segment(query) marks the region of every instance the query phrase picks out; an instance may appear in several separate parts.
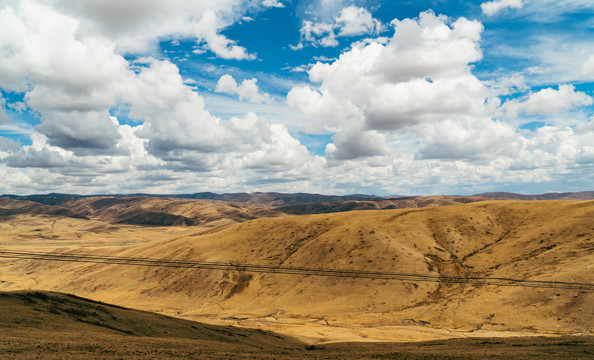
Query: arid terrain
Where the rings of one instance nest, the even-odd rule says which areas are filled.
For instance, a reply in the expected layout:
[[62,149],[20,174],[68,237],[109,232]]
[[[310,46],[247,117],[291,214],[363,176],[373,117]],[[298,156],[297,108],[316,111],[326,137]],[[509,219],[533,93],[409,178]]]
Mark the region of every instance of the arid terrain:
[[[62,352],[70,345],[73,355],[83,357],[96,350],[99,358],[111,356],[101,339],[125,336],[130,339],[117,355],[126,358],[144,358],[140,352],[149,343],[166,352],[150,356],[208,356],[191,352],[197,347],[223,358],[230,353],[271,358],[453,357],[509,357],[512,353],[520,357],[585,358],[593,356],[594,319],[594,200],[491,200],[482,196],[357,200],[255,206],[234,202],[138,197],[96,197],[49,199],[41,202],[0,197],[0,250],[78,254],[232,264],[237,267],[217,269],[124,265],[0,258],[0,291],[22,291],[1,294],[3,322],[1,357],[35,357],[37,346]],[[415,277],[342,277],[245,271],[241,264],[294,268],[341,270],[411,275]],[[135,327],[134,321],[153,324],[170,335]],[[206,337],[204,329],[226,329],[228,337]],[[47,291],[66,293],[114,305],[106,305]],[[86,349],[80,333],[94,340]],[[95,306],[108,307],[116,320]],[[123,320],[143,315],[143,320]]]
[[0,292],[0,356],[4,359],[114,359],[200,358],[217,359],[347,359],[385,358],[390,359],[446,359],[457,358],[480,359],[532,359],[537,357],[541,359],[589,359],[594,353],[594,342],[591,337],[553,337],[473,338],[416,342],[381,343],[365,342],[345,342],[311,346],[286,336],[262,330],[238,327],[209,325],[111,305],[59,293],[32,291],[15,292]]

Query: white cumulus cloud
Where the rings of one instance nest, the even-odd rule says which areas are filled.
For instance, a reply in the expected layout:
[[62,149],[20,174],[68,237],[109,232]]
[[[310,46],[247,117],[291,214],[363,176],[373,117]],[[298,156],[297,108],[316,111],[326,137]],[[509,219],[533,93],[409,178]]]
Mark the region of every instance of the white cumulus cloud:
[[207,44],[208,48],[220,57],[227,59],[243,60],[247,59],[251,60],[257,57],[253,54],[249,54],[245,48],[240,46],[236,45],[235,41],[231,40],[220,34],[217,31],[220,27],[216,13],[212,11],[206,11],[199,22],[194,25],[195,33],[199,40],[199,43],[203,41]]
[[[385,45],[377,42],[354,44],[350,50],[340,55],[339,59],[331,63],[318,63],[309,70],[310,81],[320,84],[318,89],[300,86],[292,88],[287,97],[288,103],[324,126],[337,130],[332,156],[344,159],[386,154],[385,139],[393,131],[420,123],[442,121],[463,116],[483,116],[494,107],[487,101],[491,91],[471,73],[470,63],[479,60],[482,56],[478,43],[483,28],[480,23],[462,18],[452,22],[431,12],[423,12],[417,20],[409,19],[393,21],[394,35]],[[360,129],[361,141],[351,140],[356,132],[352,129]],[[348,137],[349,141],[339,141]]]
[[[80,34],[84,36],[100,34],[115,43],[118,50],[122,52],[145,53],[155,50],[160,39],[170,36],[182,38],[195,38],[204,42],[207,48],[219,56],[236,59],[248,59],[254,57],[246,50],[220,34],[221,30],[238,20],[245,14],[246,5],[240,0],[171,0],[167,1],[153,0],[83,0],[74,2],[69,0],[37,0],[52,6],[64,14],[77,18],[80,22]],[[250,4],[254,10],[268,7],[263,4]]]
[[316,22],[309,20],[304,20],[300,30],[301,38],[301,42],[296,46],[290,46],[294,50],[301,50],[306,42],[315,46],[334,47],[340,45],[336,37],[350,37],[362,35],[377,35],[383,30],[383,24],[379,20],[374,18],[368,10],[364,8],[353,6],[349,6],[342,9],[339,14],[330,21],[322,22]]
[[334,31],[334,25],[326,23],[315,23],[311,21],[308,20],[304,21],[301,29],[300,30],[302,40],[298,46],[294,46],[293,49],[296,50],[303,48],[303,42],[310,43],[314,45],[319,45],[325,47],[331,47],[338,46],[338,42]]
[[494,0],[492,1],[488,1],[481,4],[481,9],[483,13],[489,16],[495,15],[501,11],[506,8],[511,8],[518,9],[522,8],[523,4],[522,5],[522,0]]
[[354,6],[350,6],[341,10],[340,15],[334,19],[338,27],[338,36],[353,36],[367,34],[378,34],[382,29],[382,22],[372,17],[371,13],[368,10]]
[[583,92],[575,91],[574,85],[562,84],[556,90],[552,88],[546,88],[531,94],[525,99],[515,100],[510,100],[505,103],[502,108],[506,111],[508,116],[513,117],[517,116],[521,112],[530,115],[557,115],[570,110],[576,107],[592,105],[594,101],[592,97]]
[[121,152],[116,145],[120,136],[109,116],[108,110],[116,100],[116,84],[126,80],[131,75],[126,60],[120,55],[115,53],[115,43],[100,37],[80,37],[78,33],[80,22],[73,18],[62,14],[49,7],[30,1],[25,1],[16,9],[6,7],[0,11],[0,21],[10,23],[12,27],[0,27],[0,48],[11,48],[10,54],[4,54],[0,59],[0,74],[10,74],[6,76],[0,75],[0,87],[14,91],[25,91],[24,98],[28,106],[41,114],[41,123],[36,129],[47,136],[50,144],[81,152],[89,150],[107,153]]
[[522,146],[522,138],[511,125],[493,121],[489,118],[476,118],[472,117],[461,121],[447,120],[442,122],[430,124],[422,124],[417,131],[421,140],[418,155],[422,159],[463,159],[472,160],[491,159],[498,156],[512,156],[518,153]]
[[[217,118],[206,109],[204,98],[182,79],[176,64],[147,56],[130,63],[122,56],[122,52],[148,51],[162,37],[170,35],[197,39],[218,56],[231,59],[251,59],[255,56],[218,32],[230,22],[229,17],[243,13],[234,8],[240,1],[173,1],[171,7],[159,1],[84,1],[78,2],[25,0],[0,8],[0,22],[11,26],[0,26],[0,89],[22,93],[26,106],[40,115],[40,122],[31,134],[33,145],[14,148],[6,141],[2,172],[10,175],[11,190],[27,184],[30,188],[69,191],[84,188],[93,193],[92,185],[104,191],[145,186],[146,182],[141,180],[157,170],[167,179],[184,178],[179,175],[189,170],[216,173],[212,186],[227,186],[233,175],[249,169],[266,169],[268,160],[271,168],[283,172],[312,162],[312,155],[282,125],[269,123],[253,112],[227,119]],[[224,91],[233,91],[243,100],[259,103],[272,102],[271,97],[259,90],[254,77]],[[127,110],[127,115],[136,125],[123,125],[109,112],[121,106]],[[1,106],[0,121],[5,121],[4,98],[0,98]]]
[[281,1],[275,0],[263,0],[262,3],[263,6],[268,7],[272,7],[281,8],[285,7],[284,5]]
[[219,79],[215,90],[216,92],[234,95],[239,95],[239,99],[255,103],[270,103],[272,100],[269,94],[260,92],[256,78],[246,79],[239,85],[231,75],[225,74]]

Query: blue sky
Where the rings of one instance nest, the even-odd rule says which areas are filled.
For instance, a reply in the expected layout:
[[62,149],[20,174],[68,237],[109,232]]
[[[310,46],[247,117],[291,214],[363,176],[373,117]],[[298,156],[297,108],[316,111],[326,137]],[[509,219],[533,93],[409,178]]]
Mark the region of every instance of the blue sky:
[[593,190],[594,172],[594,2],[583,0],[404,1],[310,0],[226,0],[124,1],[6,0],[0,7],[0,193],[168,193],[260,191],[381,194],[469,194],[496,190],[529,193]]

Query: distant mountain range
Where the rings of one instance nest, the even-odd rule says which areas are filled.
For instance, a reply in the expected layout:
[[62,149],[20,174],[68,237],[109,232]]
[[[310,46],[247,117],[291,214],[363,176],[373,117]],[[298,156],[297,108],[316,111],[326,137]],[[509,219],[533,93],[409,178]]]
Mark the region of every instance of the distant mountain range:
[[[372,195],[357,194],[340,196],[336,195],[327,195],[303,193],[294,193],[290,194],[286,193],[267,192],[245,193],[230,193],[220,194],[209,192],[201,192],[192,194],[147,194],[143,193],[129,194],[110,194],[88,195],[68,194],[54,193],[34,195],[4,195],[0,196],[20,200],[24,200],[31,201],[47,205],[60,205],[73,200],[82,198],[97,197],[133,198],[140,197],[163,198],[188,199],[237,203],[252,206],[281,206],[308,203],[331,202],[356,201],[370,201],[388,199],[388,197],[383,197]],[[391,198],[404,198],[401,196],[392,196]]]
[[494,199],[504,199],[527,200],[594,200],[594,191],[584,191],[582,192],[551,193],[540,194],[536,195],[527,195],[514,193],[504,192],[491,192],[473,195],[479,197],[484,197]]
[[[1,195],[5,197],[20,200],[26,200],[48,205],[60,205],[75,199],[101,196],[123,198],[147,197],[160,198],[190,199],[234,203],[251,206],[258,206],[275,207],[311,203],[330,203],[360,201],[370,201],[375,202],[389,200],[411,200],[421,198],[421,196],[405,196],[401,195],[381,196],[360,194],[344,195],[329,195],[302,193],[257,192],[253,193],[228,193],[220,194],[209,192],[202,192],[190,194],[148,194],[144,193],[128,194],[112,194],[86,195],[54,193],[34,195]],[[584,191],[582,192],[550,193],[533,195],[528,195],[505,192],[490,192],[472,195],[464,198],[473,197],[495,199],[538,200],[594,200],[594,191]]]

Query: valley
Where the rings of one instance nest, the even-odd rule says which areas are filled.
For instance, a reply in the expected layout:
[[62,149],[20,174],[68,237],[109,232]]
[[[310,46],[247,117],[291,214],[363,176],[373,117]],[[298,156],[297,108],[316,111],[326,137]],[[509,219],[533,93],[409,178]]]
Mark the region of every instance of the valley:
[[[293,215],[274,207],[253,207],[240,204],[176,199],[133,198],[129,199],[87,198],[51,205],[5,198],[0,201],[4,214],[0,225],[0,250],[61,254],[169,260],[179,262],[220,263],[237,265],[219,269],[127,265],[0,258],[0,291],[51,291],[65,293],[125,307],[213,325],[275,332],[300,344],[320,346],[342,343],[397,343],[492,338],[504,339],[569,336],[590,339],[594,331],[594,292],[592,288],[594,268],[594,201],[564,200],[521,201],[484,199],[419,208],[347,211],[307,215]],[[239,264],[279,268],[333,269],[388,274],[414,274],[413,278],[323,276],[250,271]],[[521,282],[583,284],[587,286],[525,286]],[[505,281],[502,286],[467,279],[514,279],[521,283]],[[153,225],[155,219],[167,220],[167,224]],[[303,209],[319,206],[307,203]]]

